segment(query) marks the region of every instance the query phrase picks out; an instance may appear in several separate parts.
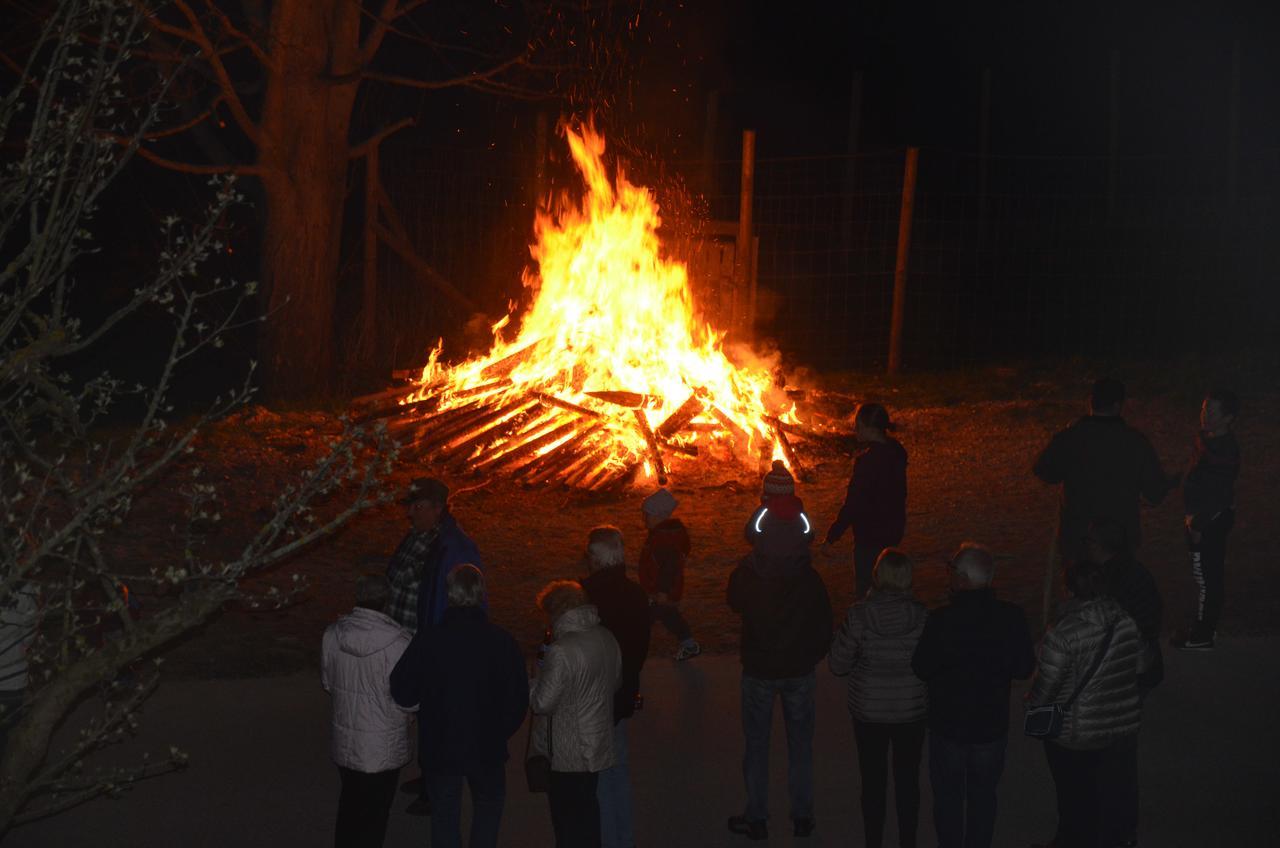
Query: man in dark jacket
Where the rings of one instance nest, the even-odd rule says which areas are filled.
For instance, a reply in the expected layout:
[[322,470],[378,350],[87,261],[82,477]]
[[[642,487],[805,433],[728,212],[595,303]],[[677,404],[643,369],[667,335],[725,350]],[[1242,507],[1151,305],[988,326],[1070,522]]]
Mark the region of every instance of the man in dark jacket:
[[1058,586],[1062,562],[1082,557],[1084,536],[1091,520],[1112,519],[1123,527],[1131,547],[1136,550],[1140,542],[1139,498],[1157,506],[1179,478],[1166,476],[1148,438],[1121,418],[1125,394],[1124,383],[1110,377],[1095,381],[1090,400],[1090,413],[1055,435],[1033,465],[1034,475],[1046,483],[1062,485],[1056,553],[1045,576],[1044,613],[1047,621],[1052,591]]
[[613,707],[614,727],[613,734],[614,764],[600,773],[597,786],[603,848],[632,848],[635,844],[633,803],[630,783],[627,720],[634,715],[640,687],[640,674],[648,652],[650,637],[649,597],[641,586],[627,577],[622,532],[613,526],[599,526],[589,532],[585,563],[590,575],[581,581],[588,598],[597,608],[601,624],[612,633],[621,650],[622,670],[621,685],[615,694]]
[[1206,651],[1214,649],[1215,634],[1225,595],[1225,558],[1227,537],[1234,524],[1235,506],[1235,483],[1240,463],[1240,450],[1232,429],[1239,407],[1237,396],[1231,391],[1213,391],[1203,400],[1200,417],[1201,426],[1183,488],[1186,536],[1191,557],[1192,569],[1199,591],[1196,620],[1189,630],[1174,637],[1174,646],[1183,650]]
[[507,740],[519,730],[528,707],[528,683],[524,660],[512,635],[488,621],[484,608],[485,582],[480,570],[466,563],[451,570],[446,579],[447,608],[439,625],[420,629],[390,675],[391,693],[398,705],[419,707],[422,748],[420,756],[434,806],[431,828],[431,845],[461,845],[461,787],[465,778],[472,797],[473,817],[469,844],[475,848],[496,846],[505,797],[505,764],[508,758]]
[[[405,497],[401,500],[410,522],[410,529],[388,562],[387,577],[391,584],[391,598],[386,612],[411,633],[440,623],[447,607],[446,576],[455,566],[466,563],[483,570],[479,552],[475,544],[463,531],[450,511],[448,486],[438,479],[424,477],[413,480]],[[431,810],[425,776],[402,784],[402,791],[417,792],[419,797],[405,811],[414,815],[429,815]],[[424,736],[423,717],[419,715],[419,760],[422,759]]]
[[1034,655],[1024,613],[1016,605],[996,599],[991,586],[995,561],[987,548],[966,541],[947,566],[952,590],[951,603],[931,613],[912,659],[912,671],[929,685],[930,776],[934,797],[934,816],[939,848],[986,848],[991,845],[996,813],[996,791],[1003,768],[1008,731],[1011,680],[1029,678],[1034,668]]
[[812,535],[798,499],[793,496],[771,496],[748,527],[754,549],[731,574],[727,594],[728,606],[741,616],[742,707],[745,744],[743,771],[748,797],[744,815],[729,818],[728,829],[754,840],[767,839],[769,740],[774,702],[780,695],[788,742],[790,803],[795,835],[805,837],[813,832],[813,738],[815,727],[815,666],[827,654],[832,634],[832,611],[826,586],[811,565],[809,551]]

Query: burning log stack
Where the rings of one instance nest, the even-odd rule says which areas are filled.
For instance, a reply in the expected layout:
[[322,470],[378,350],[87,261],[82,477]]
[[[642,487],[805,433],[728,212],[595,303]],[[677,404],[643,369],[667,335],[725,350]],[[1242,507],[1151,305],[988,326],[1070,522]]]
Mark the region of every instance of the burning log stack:
[[768,367],[730,360],[722,348],[724,337],[696,315],[684,265],[663,255],[657,206],[649,190],[629,183],[619,167],[612,179],[603,161],[604,139],[589,128],[563,130],[586,191],[578,201],[564,194],[557,209],[537,213],[530,253],[538,268],[526,270],[524,284],[533,294],[513,335],[507,339],[511,314],[494,323],[491,350],[450,366],[438,361],[443,347],[438,344],[421,370],[397,375],[404,384],[357,400],[352,411],[356,421],[387,419],[390,431],[405,447],[402,456],[457,472],[499,475],[532,485],[561,484],[588,491],[616,492],[642,480],[666,483],[669,473],[723,458],[752,471],[772,459],[782,459],[799,475],[804,471],[791,437],[818,443],[822,438],[800,427],[793,404],[775,385]]
[[[662,398],[622,390],[585,392],[581,403],[544,391],[520,388],[507,379],[496,379],[465,390],[449,391],[445,386],[429,387],[407,385],[355,399],[350,414],[357,423],[386,419],[388,430],[402,442],[404,460],[427,463],[454,473],[499,476],[530,486],[562,485],[591,492],[621,492],[644,479],[666,484],[673,464],[691,470],[688,461],[706,457],[717,446],[749,465],[765,464],[778,454],[799,477],[807,471],[788,435],[801,438],[817,449],[830,446],[830,437],[769,415],[764,420],[773,439],[754,438],[710,401],[706,388],[697,388],[677,407],[664,417]],[[619,450],[619,444],[642,443],[644,451]]]

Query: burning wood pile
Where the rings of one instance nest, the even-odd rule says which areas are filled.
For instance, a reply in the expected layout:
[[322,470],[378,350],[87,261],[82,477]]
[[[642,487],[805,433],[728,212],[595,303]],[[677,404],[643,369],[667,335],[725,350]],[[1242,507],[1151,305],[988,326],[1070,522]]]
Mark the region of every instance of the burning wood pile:
[[388,427],[405,446],[403,457],[479,474],[504,476],[532,485],[556,484],[592,491],[617,491],[652,478],[665,484],[670,466],[719,458],[755,468],[762,460],[781,459],[799,474],[799,461],[788,435],[821,439],[798,425],[793,405],[765,367],[732,363],[721,348],[725,337],[695,317],[684,265],[661,256],[658,209],[649,190],[630,184],[620,169],[611,180],[603,163],[604,139],[589,128],[566,129],[566,139],[587,191],[579,203],[562,196],[555,210],[537,214],[531,254],[538,268],[525,271],[524,283],[533,295],[515,333],[510,313],[493,326],[494,342],[488,353],[451,366],[442,362],[439,343],[420,372],[399,375],[403,385],[355,401],[353,413],[358,420],[389,418]]

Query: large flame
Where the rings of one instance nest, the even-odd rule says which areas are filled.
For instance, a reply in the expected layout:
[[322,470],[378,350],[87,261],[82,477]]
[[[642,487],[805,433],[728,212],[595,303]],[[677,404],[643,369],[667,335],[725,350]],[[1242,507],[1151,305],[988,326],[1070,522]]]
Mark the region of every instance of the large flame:
[[[568,144],[586,190],[579,204],[563,196],[556,210],[537,213],[531,254],[538,267],[525,270],[524,283],[534,294],[516,332],[505,339],[512,318],[510,314],[494,325],[494,344],[488,353],[453,366],[442,363],[438,344],[422,374],[420,388],[406,403],[437,393],[441,398],[439,408],[447,410],[491,393],[495,402],[510,403],[535,391],[603,413],[603,424],[584,447],[585,451],[605,448],[613,466],[641,465],[652,474],[650,443],[637,419],[641,415],[653,430],[696,393],[699,399],[699,433],[729,442],[746,459],[762,445],[780,455],[766,416],[765,396],[773,381],[765,368],[733,365],[722,350],[723,336],[695,317],[685,265],[662,256],[658,207],[650,190],[629,183],[620,167],[612,180],[603,164],[604,139],[591,128],[565,129]],[[555,408],[521,428],[523,434],[551,431],[564,410]],[[571,433],[538,449],[542,455],[573,437]],[[693,441],[687,431],[669,441]]]

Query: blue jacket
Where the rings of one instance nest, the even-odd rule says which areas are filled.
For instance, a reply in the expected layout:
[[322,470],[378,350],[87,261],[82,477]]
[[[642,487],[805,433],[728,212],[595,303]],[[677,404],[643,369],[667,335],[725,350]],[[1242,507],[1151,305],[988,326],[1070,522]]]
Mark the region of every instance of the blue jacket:
[[507,741],[520,728],[528,707],[529,686],[524,660],[511,633],[489,622],[483,609],[474,607],[451,607],[444,613],[438,626],[419,629],[390,675],[391,695],[403,707],[419,706],[420,749],[419,760],[425,772],[450,775],[466,774],[507,761]]
[[452,514],[447,512],[440,519],[437,536],[430,546],[424,565],[422,583],[419,589],[417,601],[417,619],[419,631],[442,622],[447,606],[446,578],[449,571],[457,565],[469,563],[483,570],[479,550],[470,537],[465,534]]

